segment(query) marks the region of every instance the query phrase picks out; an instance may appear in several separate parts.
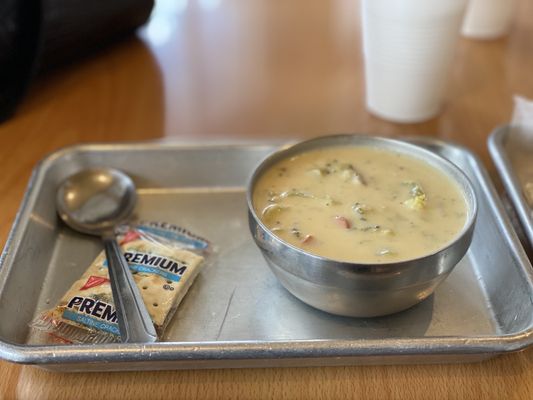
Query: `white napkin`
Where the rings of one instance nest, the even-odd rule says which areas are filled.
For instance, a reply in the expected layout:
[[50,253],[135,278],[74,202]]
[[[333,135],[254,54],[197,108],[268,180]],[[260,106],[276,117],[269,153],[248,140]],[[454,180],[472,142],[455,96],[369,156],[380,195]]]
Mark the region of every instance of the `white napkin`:
[[533,140],[533,101],[521,96],[514,96],[514,107],[511,125],[516,132],[525,137],[531,137]]
[[520,96],[514,96],[514,108],[511,126],[512,129],[511,134],[514,149],[516,152],[517,159],[521,166],[519,173],[519,179],[522,184],[524,194],[529,204],[533,207],[533,101]]

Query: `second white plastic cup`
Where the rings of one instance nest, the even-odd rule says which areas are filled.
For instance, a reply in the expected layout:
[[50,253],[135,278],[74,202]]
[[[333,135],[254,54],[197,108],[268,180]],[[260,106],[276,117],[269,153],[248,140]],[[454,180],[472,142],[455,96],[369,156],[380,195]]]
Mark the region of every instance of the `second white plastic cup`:
[[365,65],[366,104],[370,112],[385,119],[397,122],[420,122],[433,117],[440,111],[449,70],[453,58],[467,0],[441,0],[434,2],[423,0],[362,0],[363,46]]
[[516,0],[469,0],[462,28],[462,34],[467,37],[478,39],[494,39],[506,35],[510,29],[516,5]]

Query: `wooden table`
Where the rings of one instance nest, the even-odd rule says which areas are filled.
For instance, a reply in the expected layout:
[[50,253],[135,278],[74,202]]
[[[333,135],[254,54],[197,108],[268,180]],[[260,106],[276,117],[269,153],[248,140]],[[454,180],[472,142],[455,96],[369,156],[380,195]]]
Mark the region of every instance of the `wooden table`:
[[[0,126],[0,185],[2,212],[0,216],[0,243],[5,241],[34,163],[58,147],[80,142],[159,139],[197,141],[257,140],[302,137],[341,132],[366,132],[390,136],[413,134],[433,136],[463,144],[478,154],[495,177],[486,146],[487,136],[494,127],[510,120],[514,93],[533,98],[533,3],[521,0],[512,32],[507,38],[486,42],[461,39],[444,110],[439,117],[421,124],[397,125],[375,118],[365,110],[358,2],[347,0],[325,2],[249,0],[251,1],[160,1],[150,23],[134,37],[83,62],[63,68],[36,81],[14,117]],[[150,372],[72,375],[46,372],[36,368],[0,362],[0,399],[70,398],[233,398],[399,398],[404,399],[451,398],[533,399],[533,349],[482,363],[461,365],[332,367],[322,368]]]

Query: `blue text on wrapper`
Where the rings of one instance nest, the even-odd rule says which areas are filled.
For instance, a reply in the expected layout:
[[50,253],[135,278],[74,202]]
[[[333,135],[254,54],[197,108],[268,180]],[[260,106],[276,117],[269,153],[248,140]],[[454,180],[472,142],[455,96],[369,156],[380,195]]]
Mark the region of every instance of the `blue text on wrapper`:
[[115,308],[111,304],[88,297],[75,296],[67,303],[67,308],[63,313],[64,318],[99,330],[108,332],[116,335],[120,335],[117,323],[117,317]]
[[[161,276],[166,279],[176,282],[180,281],[181,277],[186,271],[188,267],[182,263],[163,257],[152,254],[148,254],[139,252],[125,252],[124,256],[130,268],[134,272],[139,272],[155,274]],[[107,260],[104,260],[103,265],[107,267]]]

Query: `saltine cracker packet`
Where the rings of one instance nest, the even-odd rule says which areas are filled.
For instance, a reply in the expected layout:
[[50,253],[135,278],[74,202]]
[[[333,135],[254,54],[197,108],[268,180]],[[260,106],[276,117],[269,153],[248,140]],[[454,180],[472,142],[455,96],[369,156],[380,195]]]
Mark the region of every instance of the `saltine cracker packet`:
[[[183,298],[213,251],[213,246],[206,240],[179,226],[158,222],[141,222],[134,225],[123,225],[117,229],[119,243],[159,336],[160,338]],[[57,341],[80,343],[103,343],[120,341],[120,336],[110,283],[105,253],[101,252],[84,273],[70,288],[55,307],[40,314],[31,324],[32,328],[49,333]]]

